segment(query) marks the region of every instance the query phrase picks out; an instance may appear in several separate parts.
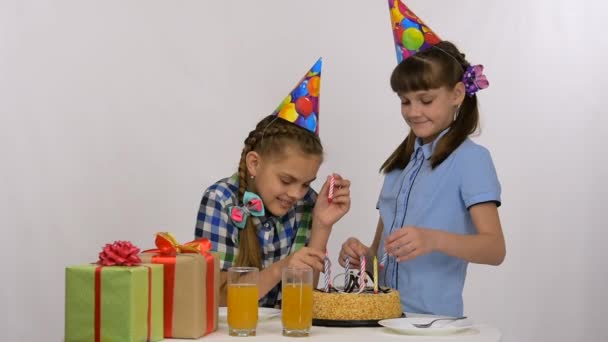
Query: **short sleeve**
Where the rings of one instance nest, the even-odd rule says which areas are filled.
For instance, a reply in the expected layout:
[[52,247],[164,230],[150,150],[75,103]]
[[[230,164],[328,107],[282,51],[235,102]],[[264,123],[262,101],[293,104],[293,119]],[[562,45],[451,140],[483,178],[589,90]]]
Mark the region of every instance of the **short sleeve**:
[[220,270],[227,270],[235,262],[238,249],[237,243],[238,239],[238,230],[229,220],[227,206],[232,202],[227,199],[221,189],[211,187],[204,192],[198,213],[195,234],[197,238],[201,237],[209,239],[212,244],[212,250],[216,252],[220,255]]
[[469,208],[476,204],[487,202],[495,202],[497,206],[501,206],[501,188],[491,156],[487,149],[479,145],[473,144],[472,147],[463,153],[461,163],[461,197],[466,207]]

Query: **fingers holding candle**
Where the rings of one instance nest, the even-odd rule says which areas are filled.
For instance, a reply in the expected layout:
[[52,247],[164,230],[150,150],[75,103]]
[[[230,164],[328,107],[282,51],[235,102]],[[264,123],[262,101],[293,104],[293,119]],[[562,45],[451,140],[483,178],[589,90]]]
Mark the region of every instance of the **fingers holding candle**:
[[360,266],[360,260],[361,256],[368,255],[370,254],[370,249],[356,238],[354,237],[350,237],[342,244],[341,249],[339,256],[339,262],[341,266],[345,266],[346,259],[348,256],[350,266],[356,268]]
[[329,204],[334,203],[340,204],[347,203],[346,200],[350,200],[350,188],[351,182],[347,179],[342,178],[342,176],[336,173],[332,173],[327,180],[327,200]]
[[[330,228],[349,211],[351,202],[350,193],[350,181],[341,177],[341,176],[335,173],[327,177],[321,189],[318,194],[317,200],[314,207],[313,214],[313,220],[314,220],[324,227]],[[330,197],[330,185],[332,176],[333,178],[333,191]]]

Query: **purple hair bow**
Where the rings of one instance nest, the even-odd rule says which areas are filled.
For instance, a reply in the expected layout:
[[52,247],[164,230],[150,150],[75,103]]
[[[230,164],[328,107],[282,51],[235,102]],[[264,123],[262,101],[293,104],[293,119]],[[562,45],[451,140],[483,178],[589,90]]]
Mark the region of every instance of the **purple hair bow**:
[[462,82],[464,83],[465,87],[466,94],[469,96],[473,96],[476,92],[489,86],[489,83],[486,77],[483,73],[483,65],[470,65],[466,70],[463,75]]

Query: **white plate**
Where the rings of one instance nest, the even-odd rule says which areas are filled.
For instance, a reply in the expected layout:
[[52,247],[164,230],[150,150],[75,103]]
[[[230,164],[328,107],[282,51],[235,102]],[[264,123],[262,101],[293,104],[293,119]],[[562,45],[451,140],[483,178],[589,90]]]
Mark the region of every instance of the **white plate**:
[[472,328],[474,323],[469,319],[465,319],[454,321],[438,321],[428,328],[417,328],[412,324],[421,324],[428,323],[434,319],[444,317],[446,316],[429,316],[427,317],[412,317],[389,319],[378,321],[379,324],[397,333],[411,335],[447,335],[457,333]]
[[[258,320],[260,321],[270,319],[274,317],[280,316],[281,312],[281,310],[280,309],[260,307],[258,309]],[[227,307],[219,307],[219,311],[218,315],[220,321],[225,322],[227,321]]]

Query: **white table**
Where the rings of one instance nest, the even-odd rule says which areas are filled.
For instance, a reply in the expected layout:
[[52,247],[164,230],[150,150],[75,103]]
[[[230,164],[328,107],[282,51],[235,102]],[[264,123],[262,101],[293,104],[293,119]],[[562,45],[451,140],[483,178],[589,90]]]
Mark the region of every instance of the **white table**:
[[[219,326],[217,331],[198,340],[207,342],[216,341],[235,341],[246,342],[263,341],[267,342],[280,341],[309,341],[307,340],[336,342],[343,341],[353,342],[388,341],[398,341],[435,342],[440,341],[493,342],[501,341],[501,333],[496,328],[486,325],[477,325],[473,328],[453,335],[439,336],[417,336],[398,334],[384,327],[368,327],[346,328],[313,326],[310,337],[291,338],[282,336],[281,329],[281,320],[279,316],[271,319],[258,321],[256,336],[246,337],[233,337],[228,335],[228,330],[226,322],[220,322]],[[165,341],[182,342],[185,340],[167,339]]]

